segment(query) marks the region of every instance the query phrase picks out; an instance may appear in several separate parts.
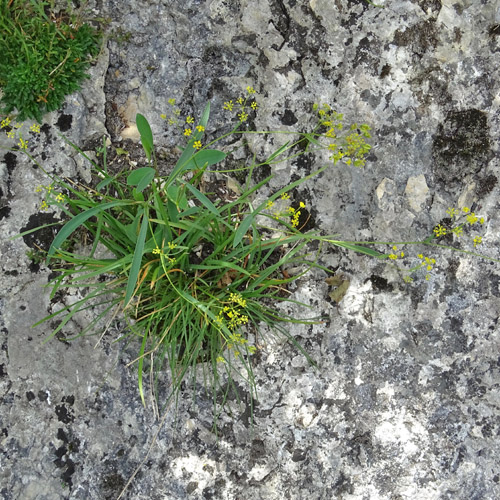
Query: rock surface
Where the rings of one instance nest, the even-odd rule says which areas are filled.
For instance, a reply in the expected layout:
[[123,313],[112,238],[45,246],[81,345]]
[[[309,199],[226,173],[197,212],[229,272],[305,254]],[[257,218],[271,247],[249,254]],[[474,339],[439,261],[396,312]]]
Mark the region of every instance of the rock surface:
[[[151,409],[140,406],[133,369],[125,367],[134,357],[133,346],[112,343],[120,335],[118,324],[95,349],[96,337],[43,343],[51,327],[30,327],[54,307],[45,288],[51,271],[27,258],[29,247],[46,245],[53,236],[50,228],[36,237],[7,239],[24,230],[54,221],[58,214],[38,212],[40,197],[33,189],[47,180],[22,154],[0,151],[1,298],[0,303],[0,496],[6,500],[115,499],[143,458],[147,460],[123,497],[133,499],[333,499],[492,500],[500,497],[500,434],[499,355],[500,265],[463,254],[403,246],[409,266],[418,264],[420,250],[437,260],[426,281],[423,276],[408,285],[389,263],[327,247],[320,262],[347,275],[352,284],[337,308],[329,300],[325,274],[318,272],[299,281],[295,296],[331,318],[326,324],[306,328],[295,325],[290,331],[319,365],[314,371],[291,346],[279,342],[263,344],[255,369],[259,398],[251,425],[247,397],[242,387],[243,406],[221,416],[218,437],[211,430],[211,402],[201,392],[195,400],[186,392],[176,411],[169,412],[149,456],[145,456],[159,425]],[[59,131],[90,153],[102,144],[103,133],[130,155],[116,155],[115,162],[131,161],[138,147],[134,118],[137,111],[149,117],[158,144],[170,152],[178,138],[168,132],[161,117],[171,96],[177,99],[185,113],[198,114],[208,100],[212,100],[214,133],[228,122],[221,105],[252,84],[259,92],[260,110],[253,124],[259,129],[292,130],[307,122],[313,102],[326,102],[345,115],[347,121],[370,124],[376,143],[364,170],[333,165],[319,178],[301,186],[295,196],[307,201],[319,229],[347,240],[413,241],[425,238],[439,222],[446,225],[447,207],[473,205],[485,217],[480,252],[499,259],[499,209],[500,1],[488,0],[378,0],[379,9],[362,0],[89,0],[84,6],[89,17],[109,18],[105,46],[81,92],[69,97],[63,109],[47,116],[39,137],[30,139],[29,151],[49,171],[84,182],[90,170],[58,136]],[[272,188],[281,187],[325,164],[319,155],[278,167]],[[272,145],[251,142],[248,153],[268,154]],[[78,333],[87,318],[79,318],[64,331],[67,336]],[[10,145],[2,133],[2,145]]]

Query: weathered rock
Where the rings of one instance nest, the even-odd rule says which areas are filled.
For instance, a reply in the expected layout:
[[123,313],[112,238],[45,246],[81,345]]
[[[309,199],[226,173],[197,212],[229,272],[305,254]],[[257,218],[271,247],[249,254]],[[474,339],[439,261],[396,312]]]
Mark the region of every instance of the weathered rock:
[[[385,8],[376,8],[361,0],[210,0],[89,1],[84,5],[88,14],[110,19],[107,44],[81,93],[69,97],[64,108],[47,116],[39,138],[30,138],[29,151],[47,170],[77,180],[87,177],[90,164],[74,160],[74,152],[57,137],[60,131],[88,151],[99,147],[104,132],[135,161],[141,161],[133,119],[137,111],[150,119],[157,144],[171,154],[179,139],[161,118],[170,96],[176,98],[184,114],[199,114],[208,100],[212,101],[211,135],[226,129],[231,118],[222,109],[223,102],[237,97],[248,84],[258,89],[260,109],[251,127],[286,131],[306,129],[313,102],[328,102],[350,121],[372,126],[375,146],[364,170],[333,165],[314,181],[300,187],[296,194],[314,210],[317,228],[345,239],[418,241],[430,235],[450,207],[475,204],[486,223],[471,233],[484,235],[478,251],[498,259],[499,137],[500,2],[463,0],[377,0]],[[499,264],[448,251],[398,245],[407,255],[395,263],[408,267],[420,265],[419,252],[436,259],[436,265],[406,285],[399,270],[382,261],[326,247],[319,263],[346,275],[352,283],[338,307],[330,302],[324,272],[317,271],[297,283],[296,297],[309,302],[317,313],[330,316],[330,321],[307,328],[293,324],[287,329],[319,365],[316,370],[301,362],[294,347],[280,340],[264,342],[254,368],[259,394],[251,423],[248,395],[241,384],[241,405],[230,395],[234,415],[221,414],[217,438],[211,430],[212,402],[201,389],[195,399],[186,391],[175,412],[170,409],[156,443],[125,498],[354,499],[374,498],[449,499],[494,499],[500,497],[498,359]],[[2,291],[0,300],[1,498],[115,499],[145,455],[159,425],[150,409],[140,407],[133,368],[125,365],[135,358],[134,346],[113,343],[124,325],[116,324],[94,350],[95,338],[43,343],[51,326],[29,327],[52,307],[45,284],[51,271],[25,256],[35,239],[8,240],[32,222],[57,220],[57,212],[39,217],[40,198],[33,188],[48,181],[20,153],[0,152]],[[321,153],[277,167],[272,190],[304,176],[329,161]],[[264,158],[285,139],[276,136],[274,144],[251,137],[246,153]],[[417,195],[405,209],[405,186],[425,176]],[[82,324],[68,323],[64,335],[77,334]],[[474,250],[464,236],[457,242]],[[37,236],[46,244],[51,233]],[[117,154],[116,162],[130,161]]]

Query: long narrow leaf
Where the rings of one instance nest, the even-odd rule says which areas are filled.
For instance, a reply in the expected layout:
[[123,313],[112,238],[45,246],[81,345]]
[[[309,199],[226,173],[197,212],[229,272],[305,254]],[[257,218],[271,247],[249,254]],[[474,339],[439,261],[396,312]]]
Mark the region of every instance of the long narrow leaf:
[[132,296],[136,285],[139,272],[141,265],[143,255],[145,240],[149,222],[147,212],[144,212],[143,219],[139,235],[136,244],[133,258],[128,280],[124,302],[124,308],[127,307]]
[[185,185],[202,204],[216,216],[220,216],[219,212],[213,203],[202,193],[188,182],[186,182]]
[[112,207],[129,205],[131,202],[123,201],[116,201],[102,204],[79,214],[73,218],[73,219],[66,223],[56,236],[49,249],[47,257],[47,264],[53,256],[55,252],[74,231],[81,225],[90,218],[107,209]]
[[138,113],[136,116],[136,122],[137,128],[140,134],[140,138],[148,160],[149,162],[151,158],[151,154],[153,150],[153,137],[151,129],[149,124],[147,120],[143,115]]

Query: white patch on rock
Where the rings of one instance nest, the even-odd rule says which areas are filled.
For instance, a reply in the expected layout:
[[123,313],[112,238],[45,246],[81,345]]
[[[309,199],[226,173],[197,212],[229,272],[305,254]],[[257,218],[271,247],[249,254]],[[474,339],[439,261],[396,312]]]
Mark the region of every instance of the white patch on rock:
[[376,190],[377,202],[380,209],[386,211],[390,209],[394,209],[393,197],[397,195],[397,188],[396,184],[393,180],[388,178],[384,178],[377,187]]
[[428,197],[429,189],[426,183],[425,176],[422,174],[418,176],[409,177],[405,191],[405,193],[409,206],[416,212],[420,212]]
[[386,418],[381,424],[376,427],[374,434],[382,446],[391,446],[395,445],[399,446],[408,458],[411,456],[419,453],[423,443],[427,442],[427,433],[424,427],[413,416],[409,415],[403,409],[394,413],[390,412],[383,414]]

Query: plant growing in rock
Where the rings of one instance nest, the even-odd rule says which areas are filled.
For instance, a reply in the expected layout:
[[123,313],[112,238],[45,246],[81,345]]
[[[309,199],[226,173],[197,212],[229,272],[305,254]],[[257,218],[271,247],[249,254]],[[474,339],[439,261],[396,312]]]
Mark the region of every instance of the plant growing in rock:
[[99,51],[99,37],[92,27],[64,14],[51,14],[49,2],[36,0],[0,0],[0,50],[2,54],[0,61],[0,87],[2,94],[0,102],[1,112],[7,114],[17,110],[19,121],[30,117],[40,122],[43,114],[60,108],[66,96],[79,89],[80,82],[87,77],[86,72],[89,65],[89,57],[95,56]]
[[[176,394],[191,368],[201,368],[203,381],[212,392],[215,415],[219,410],[236,378],[243,377],[254,391],[251,357],[260,346],[263,324],[300,347],[281,325],[286,322],[315,323],[319,318],[297,319],[285,314],[278,304],[292,301],[287,286],[317,264],[317,259],[306,251],[309,241],[324,239],[316,232],[302,232],[305,202],[291,199],[294,189],[329,166],[324,166],[306,177],[287,185],[259,203],[255,202],[256,193],[272,179],[272,174],[253,186],[252,173],[262,165],[272,165],[305,152],[297,145],[307,143],[306,151],[328,149],[332,161],[361,166],[368,149],[369,127],[354,125],[344,130],[342,116],[327,106],[315,106],[317,121],[311,132],[298,134],[263,161],[244,166],[247,181],[228,199],[214,195],[208,188],[210,175],[226,157],[226,152],[214,148],[215,143],[231,135],[252,133],[265,134],[270,132],[249,132],[239,129],[257,107],[253,89],[248,87],[246,96],[225,103],[224,109],[237,114],[237,123],[227,134],[206,143],[210,103],[197,121],[190,116],[183,120],[171,99],[172,111],[169,122],[180,126],[186,143],[174,168],[168,175],[160,175],[151,129],[145,117],[137,114],[137,123],[146,157],[146,166],[113,174],[108,171],[104,144],[101,165],[92,163],[99,180],[92,188],[50,174],[51,184],[37,188],[44,195],[40,210],[57,207],[67,218],[48,250],[47,261],[58,274],[51,282],[52,298],[58,291],[70,288],[81,291],[81,298],[39,321],[60,320],[51,336],[60,335],[75,314],[98,307],[102,308],[81,334],[92,331],[106,316],[119,314],[125,318],[129,328],[125,337],[138,340],[139,350],[136,360],[140,396],[145,403],[144,374],[149,373],[151,390],[156,393],[162,370],[166,367],[170,369],[172,394]],[[83,256],[64,244],[79,230],[84,230],[93,245]],[[385,256],[374,250],[328,238],[331,243],[378,257]],[[302,270],[291,276],[286,270],[292,266]]]
[[[233,196],[220,196],[211,191],[210,177],[217,173],[225,175],[232,171],[223,168],[227,154],[214,146],[229,136],[252,134],[268,135],[274,132],[243,130],[243,125],[258,106],[253,88],[247,87],[247,96],[225,102],[224,109],[237,115],[237,123],[229,132],[209,142],[206,133],[210,112],[210,103],[197,121],[192,115],[183,119],[173,99],[169,100],[172,112],[161,117],[179,128],[185,140],[179,159],[171,172],[166,175],[160,173],[151,127],[145,117],[138,114],[136,120],[146,158],[146,166],[114,173],[108,170],[105,141],[101,150],[102,164],[93,163],[76,145],[71,145],[89,160],[97,177],[94,186],[85,186],[47,173],[52,183],[36,188],[44,195],[40,210],[58,208],[67,218],[47,252],[47,261],[57,273],[51,282],[52,296],[65,289],[80,290],[80,298],[39,321],[60,320],[50,336],[63,335],[66,326],[79,312],[99,309],[80,336],[97,329],[106,317],[119,315],[127,321],[128,329],[123,337],[138,343],[138,354],[132,364],[136,364],[140,397],[145,404],[144,374],[149,374],[151,392],[158,396],[162,372],[168,366],[171,380],[170,397],[178,394],[182,383],[191,372],[193,388],[199,375],[212,396],[215,418],[224,405],[229,391],[240,377],[248,381],[251,396],[256,396],[251,357],[261,346],[261,338],[268,329],[287,339],[308,356],[282,326],[285,322],[311,324],[322,320],[316,317],[301,319],[285,314],[279,304],[293,301],[287,286],[314,267],[321,268],[315,255],[307,253],[309,242],[328,243],[373,257],[395,262],[406,257],[399,245],[426,245],[431,247],[450,248],[438,242],[448,230],[439,224],[426,240],[410,242],[365,242],[343,241],[311,231],[304,232],[306,205],[301,199],[292,199],[297,187],[326,169],[328,165],[278,190],[266,199],[257,202],[257,193],[271,181],[272,175],[252,185],[252,173],[261,166],[272,166],[311,151],[328,151],[331,162],[362,167],[370,147],[366,142],[370,135],[368,126],[355,124],[344,128],[343,116],[326,105],[313,105],[316,121],[311,131],[287,133],[294,137],[261,162],[254,160],[237,170],[247,172],[244,186],[233,186]],[[328,278],[327,283],[338,288],[330,296],[338,304],[347,290],[350,281],[339,276]],[[69,242],[78,231],[84,231],[91,246],[83,256]],[[482,224],[482,218],[464,211],[466,221],[459,219],[450,231],[458,235],[466,225]],[[419,263],[407,272],[407,276],[421,269],[428,273],[435,263],[433,257],[418,254]],[[1,126],[21,134],[22,126],[3,121]],[[13,139],[19,139],[18,149],[28,154],[28,142],[14,134]],[[389,253],[378,252],[367,245],[392,245]],[[450,217],[455,218],[460,214],[451,208]],[[475,235],[474,247],[480,243],[480,236]],[[473,251],[458,250],[475,255]]]

